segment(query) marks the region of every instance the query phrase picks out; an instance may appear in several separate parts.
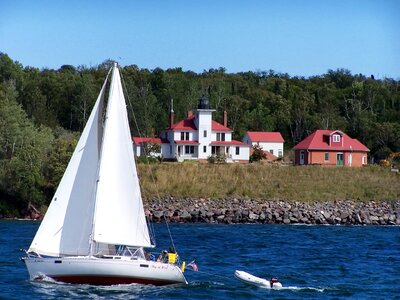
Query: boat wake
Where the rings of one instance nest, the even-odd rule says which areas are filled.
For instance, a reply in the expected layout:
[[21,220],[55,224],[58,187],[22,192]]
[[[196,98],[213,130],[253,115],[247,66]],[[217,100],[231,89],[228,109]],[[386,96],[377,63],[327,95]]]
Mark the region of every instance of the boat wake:
[[310,291],[323,292],[326,290],[322,288],[308,287],[302,287],[292,286],[288,286],[286,287],[282,287],[275,290],[284,290],[301,291]]
[[65,284],[63,283],[62,283],[53,279],[54,278],[49,277],[42,273],[39,273],[39,274],[34,277],[33,276],[33,281],[38,282],[54,283],[57,284]]

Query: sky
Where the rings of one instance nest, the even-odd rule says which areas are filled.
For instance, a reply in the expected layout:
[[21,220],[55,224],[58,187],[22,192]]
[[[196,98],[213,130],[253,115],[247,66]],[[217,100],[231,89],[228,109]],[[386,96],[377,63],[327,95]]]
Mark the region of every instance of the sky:
[[349,69],[354,74],[374,75],[378,79],[389,77],[400,81],[400,0],[230,0],[75,0],[0,0],[0,52],[8,54],[10,58],[26,66],[57,69],[66,64],[89,67],[96,66],[108,59],[116,60],[122,65],[136,65],[140,68],[155,69],[180,68],[200,73],[211,68],[225,68],[228,73],[273,70],[278,73],[287,73],[291,76],[318,76],[339,68]]

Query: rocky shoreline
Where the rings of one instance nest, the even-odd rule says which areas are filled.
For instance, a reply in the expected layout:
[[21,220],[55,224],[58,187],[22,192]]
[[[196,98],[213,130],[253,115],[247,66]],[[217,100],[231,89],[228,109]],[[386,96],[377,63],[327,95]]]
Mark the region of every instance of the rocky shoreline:
[[[315,202],[307,202],[276,200],[261,200],[228,198],[224,199],[182,198],[167,197],[169,198],[146,200],[144,203],[145,213],[150,222],[159,223],[167,221],[174,223],[199,223],[232,224],[248,223],[261,224],[309,224],[344,225],[400,225],[400,200],[390,201],[369,201],[365,202],[350,200]],[[43,217],[37,209],[30,209],[23,214],[22,220],[39,220]],[[0,215],[0,219],[17,219],[11,216]]]
[[307,203],[295,201],[269,200],[234,199],[193,199],[187,198],[181,199],[169,198],[159,200],[155,199],[144,202],[145,212],[151,222],[164,222],[164,216],[171,223],[211,223],[232,224],[243,223],[266,224],[319,224],[342,225],[400,225],[400,200],[392,201],[372,201],[364,202],[348,200],[338,201],[314,202]]

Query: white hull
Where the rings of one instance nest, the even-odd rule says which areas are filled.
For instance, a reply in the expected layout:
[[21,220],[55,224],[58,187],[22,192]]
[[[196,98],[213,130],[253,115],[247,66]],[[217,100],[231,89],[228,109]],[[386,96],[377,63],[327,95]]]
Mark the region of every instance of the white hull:
[[131,260],[130,257],[123,257],[117,256],[108,258],[86,257],[81,257],[47,258],[35,257],[29,257],[23,258],[29,273],[32,280],[43,277],[45,275],[57,281],[68,283],[107,285],[137,283],[159,285],[164,285],[181,283],[185,284],[187,283],[183,274],[178,266],[159,262],[142,260]]
[[272,288],[277,289],[282,288],[282,284],[279,282],[275,282],[271,288],[271,282],[268,280],[258,277],[255,276],[243,271],[240,271],[236,270],[234,274],[237,279],[247,284],[263,288],[267,288],[270,289]]

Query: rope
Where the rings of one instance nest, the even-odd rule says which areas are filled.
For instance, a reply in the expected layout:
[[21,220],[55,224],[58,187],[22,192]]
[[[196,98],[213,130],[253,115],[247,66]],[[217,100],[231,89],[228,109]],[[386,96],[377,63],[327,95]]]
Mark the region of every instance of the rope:
[[[142,138],[142,134],[139,128],[138,124],[133,108],[129,95],[125,82],[122,72],[120,72],[123,86],[129,105],[138,134],[140,138]],[[150,176],[152,180],[153,185],[157,195],[157,199],[161,202],[161,199],[157,185],[154,176],[152,171],[151,173],[151,167],[149,161],[147,160],[146,162],[147,166],[150,171]],[[166,223],[169,236],[173,249],[176,251],[175,245],[172,236],[167,219],[166,220],[165,214],[163,214],[165,222]],[[155,233],[154,228],[152,224],[149,224],[151,222],[146,222],[148,223],[151,228],[150,231],[154,238],[155,239]],[[155,245],[155,240],[154,242]]]
[[197,271],[198,273],[202,273],[204,274],[213,276],[222,278],[226,279],[230,279],[233,277],[230,277],[222,275],[212,273],[201,271]]

